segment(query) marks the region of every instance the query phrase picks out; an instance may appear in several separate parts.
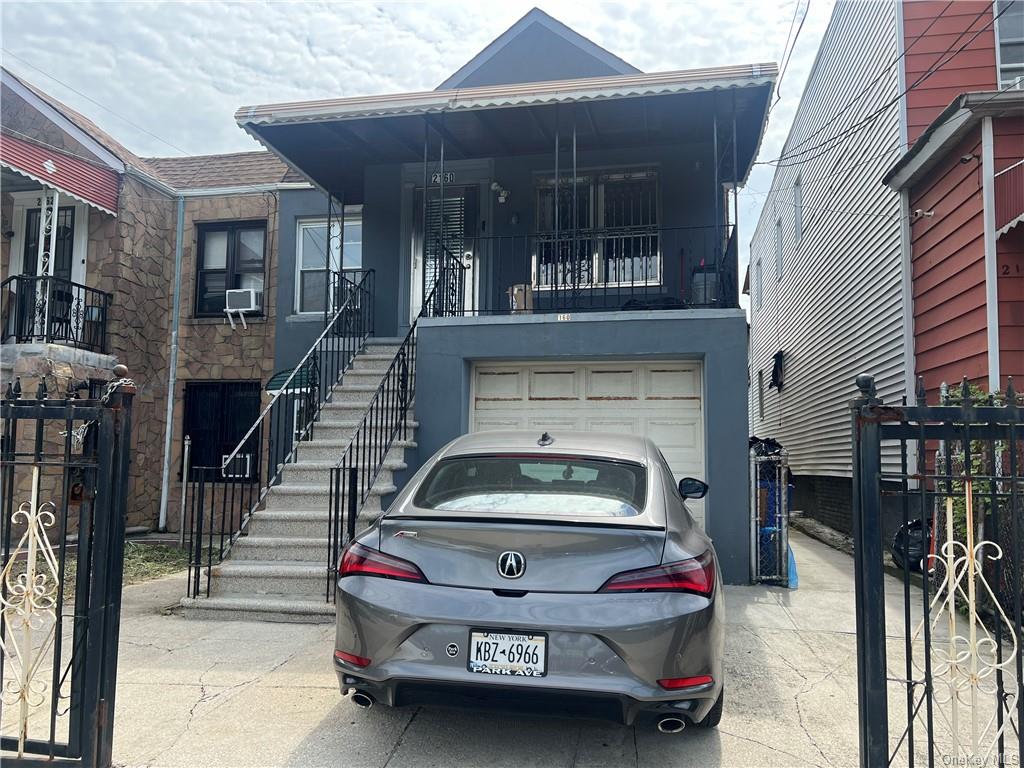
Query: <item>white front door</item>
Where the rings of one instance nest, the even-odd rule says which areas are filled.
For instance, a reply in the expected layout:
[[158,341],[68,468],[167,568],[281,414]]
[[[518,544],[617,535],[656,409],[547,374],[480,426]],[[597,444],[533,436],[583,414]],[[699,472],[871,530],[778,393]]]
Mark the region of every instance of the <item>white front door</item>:
[[[654,440],[670,465],[676,480],[689,476],[705,479],[705,466],[702,379],[702,364],[696,361],[633,361],[592,363],[580,362],[556,363],[536,361],[480,364],[474,367],[470,430],[533,429],[540,435],[543,431],[574,430],[597,431],[644,435]],[[699,523],[704,525],[704,506],[702,501],[688,501],[687,505]]]

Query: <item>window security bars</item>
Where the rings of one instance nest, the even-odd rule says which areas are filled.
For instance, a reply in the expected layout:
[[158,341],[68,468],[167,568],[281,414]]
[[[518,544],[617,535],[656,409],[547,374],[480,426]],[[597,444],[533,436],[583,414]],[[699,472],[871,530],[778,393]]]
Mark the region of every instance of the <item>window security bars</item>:
[[[884,405],[876,396],[872,376],[857,377],[859,395],[852,405],[854,464],[854,518],[861,766],[1016,765],[1024,751],[1024,634],[1022,628],[1024,545],[1024,404],[1010,380],[1005,393],[981,394],[964,383],[934,406],[927,403],[923,381],[918,381],[915,405]],[[924,532],[921,557],[898,557],[901,589],[886,588],[883,566],[882,510],[898,514],[905,532],[911,525]],[[891,447],[900,456],[897,469],[882,464],[882,451]],[[901,636],[900,644],[886,643],[886,636]]]

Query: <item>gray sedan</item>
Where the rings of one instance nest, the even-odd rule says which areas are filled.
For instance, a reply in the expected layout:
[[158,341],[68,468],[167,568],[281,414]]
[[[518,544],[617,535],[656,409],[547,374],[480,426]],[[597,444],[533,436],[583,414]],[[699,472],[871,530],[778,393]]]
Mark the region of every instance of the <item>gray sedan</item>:
[[606,433],[479,432],[453,441],[425,463],[378,522],[348,545],[338,565],[335,667],[343,694],[352,691],[356,705],[444,704],[510,707],[534,712],[560,710],[632,721],[641,713],[653,713],[663,732],[679,732],[688,724],[716,727],[723,711],[723,608],[716,556],[710,540],[686,511],[685,498],[702,498],[708,486],[689,477],[676,484],[665,459],[650,439]]

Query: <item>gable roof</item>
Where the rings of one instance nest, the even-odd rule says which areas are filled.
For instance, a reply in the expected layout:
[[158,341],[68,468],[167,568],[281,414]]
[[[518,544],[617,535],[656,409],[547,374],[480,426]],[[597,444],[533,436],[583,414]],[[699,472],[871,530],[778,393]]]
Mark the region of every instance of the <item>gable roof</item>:
[[144,158],[145,163],[159,174],[160,178],[170,185],[178,189],[228,188],[241,186],[298,182],[304,183],[305,179],[293,171],[275,155],[263,150],[224,154],[157,158]]
[[609,67],[617,74],[640,74],[640,70],[577,32],[538,8],[534,7],[515,23],[439,85],[435,90],[446,90],[460,87],[467,78],[487,63],[499,52],[528,28],[535,24],[542,26]]
[[4,79],[10,79],[24,90],[20,95],[26,91],[62,117],[124,165],[129,165],[149,175],[155,175],[143,160],[129,150],[90,120],[6,68],[2,68]]

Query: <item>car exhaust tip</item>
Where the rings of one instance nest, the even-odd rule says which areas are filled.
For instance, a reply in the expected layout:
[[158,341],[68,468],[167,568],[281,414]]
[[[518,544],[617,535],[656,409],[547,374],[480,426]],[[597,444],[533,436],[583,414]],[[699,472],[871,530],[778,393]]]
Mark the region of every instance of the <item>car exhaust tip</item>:
[[361,691],[357,691],[352,694],[352,702],[358,707],[362,709],[369,709],[374,705],[375,701],[373,697],[369,694]]
[[682,732],[686,726],[685,722],[682,718],[671,716],[661,717],[657,724],[658,731],[662,733],[671,734],[676,734]]

